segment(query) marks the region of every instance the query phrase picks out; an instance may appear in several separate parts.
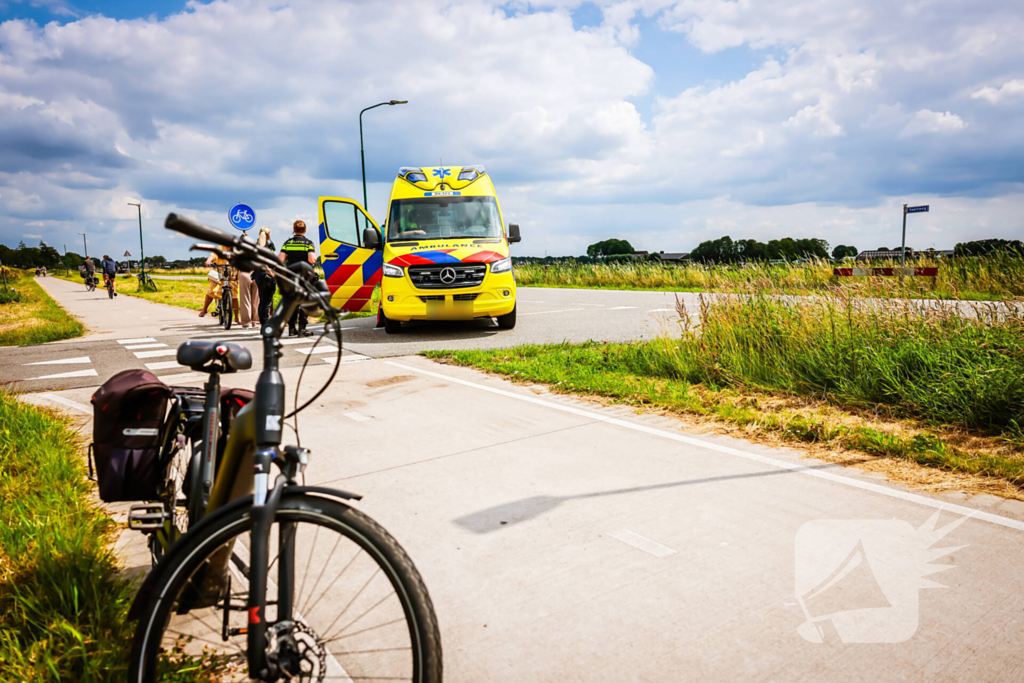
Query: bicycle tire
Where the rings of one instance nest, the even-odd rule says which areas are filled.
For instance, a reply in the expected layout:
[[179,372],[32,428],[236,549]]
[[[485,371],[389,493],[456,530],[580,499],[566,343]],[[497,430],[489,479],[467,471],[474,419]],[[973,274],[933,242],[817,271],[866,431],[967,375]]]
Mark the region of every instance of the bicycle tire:
[[192,484],[197,479],[189,472],[193,464],[198,460],[200,453],[197,438],[185,437],[186,448],[176,453],[164,469],[159,498],[171,515],[163,530],[150,534],[150,549],[154,566],[164,557],[169,547],[179,538],[197,521],[190,513],[189,503],[197,496],[201,496],[201,484]]
[[231,292],[230,287],[225,286],[222,294],[221,309],[222,310],[221,321],[225,330],[230,330],[232,323],[233,313],[232,309]]
[[114,299],[114,289],[112,280],[108,280],[106,287],[109,299]]
[[[307,494],[285,494],[273,523],[318,524],[343,536],[361,548],[391,584],[400,603],[409,635],[412,671],[409,679],[418,683],[440,683],[442,679],[441,641],[435,613],[423,580],[404,550],[382,527],[362,512],[334,500]],[[235,542],[251,528],[251,497],[242,504],[232,504],[204,520],[178,543],[157,569],[153,581],[143,588],[141,611],[132,611],[139,616],[132,649],[128,680],[134,683],[150,683],[156,679],[158,668],[170,666],[170,654],[183,656],[182,662],[196,667],[196,658],[177,649],[178,637],[169,652],[161,647],[172,618],[181,609],[177,599],[192,581],[193,577],[215,553],[225,558],[223,550],[229,542],[231,552],[238,547]],[[210,626],[202,617],[189,612],[190,623]],[[205,646],[197,666],[203,667],[210,657]],[[221,610],[222,616],[236,609],[228,582],[230,610]],[[373,677],[354,676],[354,681]],[[200,638],[198,642],[218,643]],[[319,587],[314,584],[311,594]]]

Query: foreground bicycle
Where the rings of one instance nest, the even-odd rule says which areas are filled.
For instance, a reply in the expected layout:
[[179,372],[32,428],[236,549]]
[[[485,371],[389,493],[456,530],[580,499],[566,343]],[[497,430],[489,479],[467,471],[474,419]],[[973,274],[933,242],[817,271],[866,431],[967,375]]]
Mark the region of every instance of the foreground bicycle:
[[[421,576],[399,544],[373,520],[346,503],[360,497],[328,488],[300,485],[297,480],[306,467],[310,451],[296,446],[281,446],[284,420],[317,399],[327,385],[302,406],[285,416],[285,385],[278,367],[280,337],[287,320],[300,305],[315,315],[322,311],[340,341],[339,312],[329,306],[326,285],[315,282],[308,263],[286,268],[275,255],[244,236],[235,236],[170,214],[165,227],[225,248],[206,247],[247,272],[264,265],[276,274],[282,298],[262,331],[264,363],[253,399],[234,418],[210,493],[205,516],[173,545],[144,582],[128,616],[138,620],[128,680],[141,683],[180,676],[186,671],[210,679],[236,680],[245,675],[260,681],[389,680],[440,683],[442,674],[440,636],[433,607]],[[191,341],[178,348],[178,362],[204,372],[249,369],[252,359],[247,349],[232,343]],[[271,464],[281,470],[270,487]]]

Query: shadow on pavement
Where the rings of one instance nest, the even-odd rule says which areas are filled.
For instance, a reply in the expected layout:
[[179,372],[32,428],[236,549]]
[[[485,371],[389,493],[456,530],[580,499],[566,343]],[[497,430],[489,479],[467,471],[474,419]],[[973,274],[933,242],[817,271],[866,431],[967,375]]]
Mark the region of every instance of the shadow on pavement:
[[[769,471],[720,476],[619,489],[567,496],[535,496],[495,506],[455,519],[454,523],[469,531],[480,534],[491,532],[538,517],[556,508],[564,502],[575,500],[633,493],[722,481],[795,473],[793,470],[779,469]],[[809,466],[805,469],[824,469],[842,466],[837,464],[829,463],[820,465]]]

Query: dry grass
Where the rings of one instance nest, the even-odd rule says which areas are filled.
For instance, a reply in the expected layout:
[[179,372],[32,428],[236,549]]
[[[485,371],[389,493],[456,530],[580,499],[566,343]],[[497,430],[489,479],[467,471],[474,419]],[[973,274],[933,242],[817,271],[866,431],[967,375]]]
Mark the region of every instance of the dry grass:
[[[714,291],[731,292],[764,289],[793,294],[803,294],[827,290],[836,285],[831,271],[836,264],[822,259],[797,265],[757,263],[737,265],[711,265],[699,264],[671,265],[647,262],[599,264],[578,264],[574,262],[547,264],[519,264],[515,269],[517,283],[523,286],[684,291]],[[913,262],[916,267],[939,267],[937,282],[933,289],[929,278],[907,278],[901,283],[899,278],[842,278],[842,285],[867,283],[855,291],[868,296],[893,297],[957,298],[975,300],[992,300],[1024,296],[1024,258],[1009,257],[956,258],[939,261],[924,259]],[[871,266],[899,266],[896,262],[878,262]]]
[[20,301],[0,304],[0,346],[31,345],[78,337],[85,333],[85,326],[65,311],[36,283],[31,275],[25,272],[8,269],[8,285],[18,290],[21,295]]

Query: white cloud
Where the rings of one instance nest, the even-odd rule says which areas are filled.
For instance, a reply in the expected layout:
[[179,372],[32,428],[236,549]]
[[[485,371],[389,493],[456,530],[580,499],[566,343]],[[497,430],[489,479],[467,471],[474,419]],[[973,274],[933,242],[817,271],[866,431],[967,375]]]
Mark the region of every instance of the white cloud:
[[999,103],[1004,97],[1024,94],[1024,79],[1017,79],[1008,81],[998,88],[991,86],[984,87],[972,93],[970,98],[975,99],[981,98],[986,100],[993,104]]
[[906,137],[928,133],[948,133],[958,131],[967,127],[967,123],[959,116],[950,112],[937,112],[926,109],[922,109],[917,112],[901,133],[901,137]]
[[[857,0],[839,5],[829,0],[633,0],[601,2],[603,24],[575,32],[570,15],[579,0],[518,4],[515,14],[480,0],[440,4],[398,0],[387,3],[250,0],[217,0],[162,19],[114,20],[97,16],[43,27],[20,21],[0,23],[0,237],[19,235],[27,220],[39,220],[69,242],[82,227],[113,239],[132,239],[131,218],[122,210],[126,196],[142,197],[149,226],[170,209],[185,210],[221,225],[228,205],[245,199],[272,225],[285,225],[297,215],[314,219],[317,194],[360,195],[357,115],[362,106],[394,98],[409,99],[409,105],[376,109],[364,115],[371,210],[382,212],[390,174],[400,165],[475,162],[488,166],[509,212],[538,227],[523,248],[532,254],[609,229],[627,231],[650,224],[658,206],[713,212],[709,202],[726,196],[732,209],[711,226],[782,226],[814,204],[862,209],[890,204],[897,194],[956,196],[1005,195],[1024,179],[1010,159],[1024,152],[1024,114],[1016,107],[987,105],[1011,100],[1022,85],[1024,18],[1011,0],[978,0],[968,11],[956,0],[897,6],[882,0]],[[669,50],[653,68],[636,57],[652,35],[636,21],[642,14],[725,64],[732,46],[751,51],[739,77],[694,78],[668,91],[661,70],[698,68],[672,63]],[[810,226],[826,239],[838,223]]]
[[43,239],[43,235],[34,234],[30,234],[24,233],[26,234],[22,234],[22,237],[28,239]]

